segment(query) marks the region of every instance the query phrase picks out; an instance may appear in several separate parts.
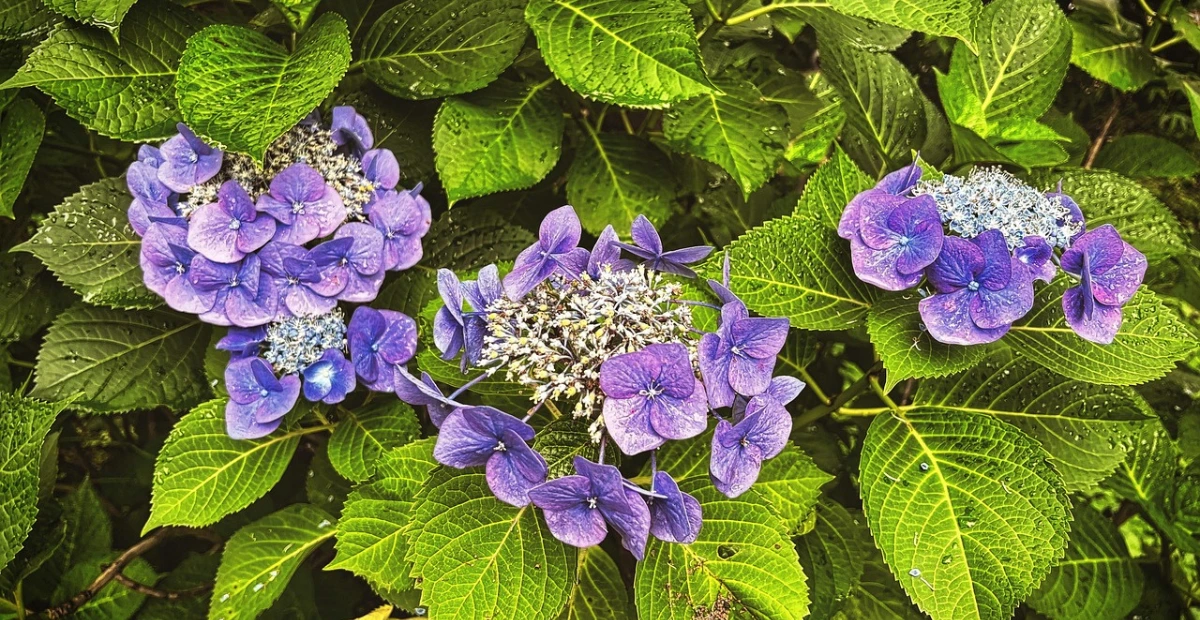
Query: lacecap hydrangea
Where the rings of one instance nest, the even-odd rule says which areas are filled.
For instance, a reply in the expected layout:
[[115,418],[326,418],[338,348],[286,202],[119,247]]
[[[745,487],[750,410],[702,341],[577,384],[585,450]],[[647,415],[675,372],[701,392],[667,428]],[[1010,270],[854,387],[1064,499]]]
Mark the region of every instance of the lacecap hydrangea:
[[133,199],[127,214],[132,227],[142,238],[140,257],[144,283],[173,309],[197,315],[202,321],[230,328],[216,346],[232,354],[224,375],[229,396],[226,414],[228,434],[235,438],[258,438],[275,431],[301,395],[311,402],[338,403],[360,382],[369,389],[387,392],[394,390],[393,367],[411,360],[417,345],[416,321],[400,313],[357,305],[347,326],[343,306],[371,302],[378,294],[386,272],[412,268],[422,257],[421,240],[431,225],[430,207],[418,188],[399,188],[400,168],[391,150],[373,147],[373,136],[366,120],[351,107],[335,107],[328,128],[315,112],[272,144],[261,166],[246,155],[226,153],[202,140],[185,126],[159,147],[144,145],[125,175]]
[[1089,230],[1077,202],[1060,190],[1043,193],[998,168],[975,168],[965,178],[948,175],[936,180],[921,180],[922,169],[915,163],[886,176],[873,188],[856,195],[845,208],[838,227],[838,235],[850,241],[853,269],[860,280],[890,291],[906,290],[927,281],[932,292],[919,302],[919,313],[932,338],[947,344],[969,345],[995,342],[1033,308],[1035,281],[1051,282],[1061,269],[1074,281],[1061,301],[1067,324],[1082,338],[1101,344],[1112,343],[1122,323],[1122,306],[1132,298],[1146,273],[1147,259],[1107,224]]
[[[690,543],[698,537],[702,516],[698,500],[683,492],[668,472],[656,469],[656,451],[667,442],[697,437],[714,421],[710,478],[730,498],[746,491],[756,480],[763,462],[779,454],[787,444],[793,422],[785,407],[805,386],[797,379],[774,375],[775,361],[789,334],[787,319],[754,317],[728,287],[728,264],[724,282],[708,282],[722,305],[685,300],[682,279],[697,277],[691,266],[711,254],[710,246],[666,251],[654,226],[641,215],[632,224],[632,244],[621,243],[611,226],[605,229],[590,251],[580,247],[581,225],[573,209],[567,205],[545,216],[537,242],[517,256],[512,270],[502,278],[495,264],[480,270],[476,280],[463,282],[450,270],[439,270],[438,283],[443,303],[434,318],[434,342],[446,361],[459,357],[462,370],[483,369],[479,375],[448,395],[427,373],[418,378],[400,368],[396,390],[402,400],[429,408],[430,417],[440,428],[433,454],[440,463],[455,468],[485,467],[488,484],[498,499],[516,506],[539,506],[554,537],[579,548],[599,544],[611,528],[621,536],[624,547],[641,560],[649,534],[669,542]],[[551,412],[587,421],[599,454],[596,462],[575,456],[573,474],[550,479],[546,460],[531,447],[538,430],[529,423],[534,414],[549,403]],[[520,418],[492,407],[463,405],[461,397],[478,382],[496,374],[529,389],[533,404]],[[649,454],[650,472],[648,489],[625,478],[617,467],[604,461],[607,449],[630,455]],[[720,312],[720,325],[714,333],[702,333],[693,326],[692,311],[702,305]]]

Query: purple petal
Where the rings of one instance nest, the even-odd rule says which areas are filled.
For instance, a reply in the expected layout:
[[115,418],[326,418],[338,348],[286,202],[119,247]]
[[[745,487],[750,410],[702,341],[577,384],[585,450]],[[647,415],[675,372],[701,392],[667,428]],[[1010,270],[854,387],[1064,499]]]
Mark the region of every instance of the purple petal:
[[197,207],[191,215],[188,231],[188,245],[193,249],[210,260],[221,263],[233,263],[241,260],[246,253],[238,248],[238,237],[242,222],[234,218],[217,202]]
[[903,248],[897,245],[885,250],[875,250],[868,247],[857,237],[850,239],[852,264],[856,276],[862,281],[879,287],[885,290],[896,291],[909,289],[921,281],[921,273],[905,275],[900,273],[897,269],[899,257],[903,252]]
[[[224,313],[232,324],[241,327],[255,327],[271,322],[276,316],[280,292],[274,280],[266,276],[259,278],[256,295],[251,293],[248,287],[240,286],[231,290],[227,296],[224,308]],[[247,260],[254,258],[252,254]]]
[[977,326],[984,329],[991,329],[1005,327],[1022,317],[1032,308],[1034,297],[1032,281],[1021,267],[1019,259],[1011,258],[1013,276],[1004,288],[997,290],[990,290],[987,286],[981,287],[970,304],[970,316]]
[[723,346],[720,337],[715,334],[705,334],[701,339],[698,349],[701,373],[711,406],[715,409],[729,406],[733,403],[735,394],[729,381],[729,370],[730,356],[727,347]]
[[577,247],[582,233],[581,225],[573,207],[567,205],[552,211],[544,217],[539,229],[539,244],[542,250],[554,255],[566,254]]
[[790,376],[782,375],[773,377],[767,390],[755,398],[769,399],[778,404],[784,406],[796,399],[806,386],[805,382]]
[[503,296],[504,292],[502,284],[498,274],[498,269],[496,265],[492,264],[481,269],[478,274],[478,280],[465,283],[462,290],[473,310],[477,312],[485,312],[492,303]]
[[500,443],[500,438],[491,432],[493,430],[473,407],[454,410],[442,423],[434,449],[434,456],[439,463],[459,469],[485,465]]
[[265,388],[258,383],[252,366],[256,363],[264,363],[261,359],[254,357],[231,360],[226,367],[224,374],[226,388],[232,402],[243,404],[250,404],[262,398],[261,391]]
[[501,436],[506,449],[494,453],[486,462],[486,478],[490,488],[499,500],[518,507],[527,505],[529,501],[528,492],[534,487],[545,482],[548,472],[547,464],[542,456],[530,448],[526,444],[514,431],[508,430]]
[[602,414],[604,419],[606,430],[623,453],[630,455],[638,454],[659,447],[665,443],[665,439],[656,433],[651,424],[645,398],[638,396],[622,399],[610,397],[604,400]]
[[1067,324],[1081,337],[1089,341],[1103,345],[1111,344],[1118,333],[1123,320],[1121,308],[1100,303],[1087,304],[1087,294],[1080,285],[1065,290],[1062,303]]
[[349,146],[354,153],[361,153],[373,146],[373,135],[365,118],[356,112],[352,106],[338,106],[333,108],[331,127],[333,141],[340,146]]
[[647,252],[655,256],[660,256],[663,252],[663,248],[659,234],[651,222],[643,215],[638,215],[631,225],[631,235],[634,242],[641,248]]
[[984,260],[984,266],[982,270],[977,272],[975,280],[985,288],[993,290],[999,290],[1008,286],[1012,277],[1011,256],[1003,235],[997,230],[986,230],[971,241],[979,247],[982,252]]
[[1028,236],[1023,239],[1023,245],[1014,249],[1014,255],[1028,274],[1028,278],[1041,280],[1048,283],[1052,281],[1057,271],[1055,265],[1051,262],[1052,250],[1049,244],[1041,236]]
[[845,208],[839,221],[838,233],[842,238],[849,239],[859,238],[864,211],[887,210],[904,202],[905,198],[874,189],[870,189],[856,195]]
[[875,189],[899,196],[906,195],[913,189],[920,180],[922,175],[922,170],[916,161],[911,164],[901,168],[887,175],[876,184]]
[[[1052,192],[1048,192],[1044,195],[1050,199],[1058,198],[1063,206],[1067,208],[1070,218],[1080,223],[1080,230],[1073,239],[1077,239],[1087,229],[1083,226],[1086,222],[1085,218],[1078,204],[1069,196],[1062,192],[1062,183],[1060,180],[1057,191]],[[1060,224],[1065,224],[1065,222],[1060,222]]]
[[567,544],[578,547],[588,547],[600,544],[607,535],[607,527],[603,517],[597,509],[587,507],[587,499],[591,492],[591,482],[584,476],[570,475],[546,482],[529,490],[528,495],[531,502],[543,510],[547,525],[553,535],[559,540]]
[[574,248],[566,253],[553,256],[557,267],[556,271],[571,279],[576,278],[586,271],[589,258],[589,253],[586,249],[580,248]]
[[253,405],[255,421],[263,424],[278,420],[291,411],[299,396],[301,389],[300,379],[295,375],[288,375],[279,380],[282,389],[278,391],[272,391],[268,396],[261,399]]
[[306,399],[315,402],[319,401],[329,404],[335,404],[344,400],[345,396],[355,388],[356,382],[353,365],[339,351],[330,349],[324,352],[320,360],[310,365],[301,372],[304,380],[303,392]]
[[698,501],[693,497],[681,491],[676,483],[666,472],[658,471],[654,477],[654,490],[666,498],[651,498],[649,507],[651,518],[650,533],[662,541],[688,544],[696,540],[702,526],[702,511]]
[[603,362],[600,369],[600,387],[608,398],[627,399],[637,397],[641,391],[647,387],[651,381],[657,377],[659,361],[654,356],[643,351],[639,351],[611,357]]
[[732,323],[729,330],[731,346],[736,346],[744,355],[756,358],[769,358],[773,360],[779,353],[786,343],[789,329],[789,321],[784,318],[767,318],[757,317],[742,319]]
[[936,294],[921,300],[919,304],[919,312],[922,320],[931,336],[938,341],[947,344],[967,345],[994,342],[1003,336],[1010,329],[1007,325],[991,329],[984,329],[977,326],[970,316],[970,307],[975,295],[966,288],[953,292]]
[[266,327],[261,326],[253,328],[231,328],[215,345],[215,349],[231,352],[235,359],[239,357],[256,356],[261,345],[265,340],[267,332]]
[[226,405],[225,414],[227,433],[232,439],[243,440],[258,439],[271,434],[282,424],[283,417],[264,423],[257,422],[255,418],[255,410],[253,406],[240,404],[230,400]]
[[388,325],[378,343],[378,352],[384,361],[392,365],[398,365],[406,363],[415,355],[417,344],[417,325],[413,319],[402,313],[389,310],[379,310]]
[[434,318],[434,339],[435,345],[441,353],[442,359],[447,360],[453,359],[463,347],[465,339],[464,328],[461,322],[455,320],[454,313],[447,305],[438,310]]
[[754,396],[766,390],[770,382],[775,363],[775,357],[759,359],[739,356],[731,356],[729,363],[729,383],[735,392],[744,396]]
[[608,266],[614,271],[620,271],[629,267],[628,261],[621,260],[621,248],[617,244],[619,240],[612,225],[607,225],[598,237],[589,256],[587,272],[594,279],[599,278],[604,266]]
[[662,260],[672,263],[681,265],[695,263],[703,260],[715,250],[712,246],[692,246],[666,252],[661,255]]
[[677,399],[686,398],[696,393],[696,382],[694,373],[687,350],[682,344],[673,343],[647,345],[643,350],[642,354],[653,360],[652,366],[657,368],[656,375],[657,381],[665,396]]
[[351,238],[353,241],[346,255],[354,269],[361,275],[371,275],[379,272],[382,268],[383,235],[373,227],[367,224],[356,222],[350,222],[339,227],[335,235],[335,239]]
[[519,254],[514,264],[514,268],[506,275],[503,281],[503,286],[509,298],[515,301],[519,300],[548,278],[557,270],[557,263],[544,254],[539,244],[535,244]]
[[951,236],[944,239],[942,251],[926,272],[931,284],[939,293],[949,293],[968,286],[983,269],[985,264],[983,252],[971,241],[959,237]]
[[787,446],[792,428],[792,419],[783,408],[768,408],[746,416],[737,425],[749,443],[758,447],[764,460],[774,458]]
[[679,400],[661,395],[648,405],[650,424],[655,434],[667,439],[680,440],[690,438],[700,434],[707,428],[708,404],[703,384],[698,384],[696,390],[685,399]]
[[648,540],[651,520],[649,508],[641,495],[632,490],[625,489],[624,494],[625,500],[624,504],[620,509],[616,509],[609,503],[601,505],[601,511],[605,518],[622,537],[622,546],[629,551],[639,561],[643,559],[646,544]]
[[759,447],[753,444],[741,445],[743,434],[726,420],[720,420],[717,425],[711,445],[712,453],[710,460],[710,473],[715,486],[728,497],[736,497],[750,488],[758,478],[763,458]]
[[364,154],[361,163],[364,175],[377,189],[392,190],[397,186],[400,176],[400,168],[397,160],[393,152],[387,149],[373,149]]

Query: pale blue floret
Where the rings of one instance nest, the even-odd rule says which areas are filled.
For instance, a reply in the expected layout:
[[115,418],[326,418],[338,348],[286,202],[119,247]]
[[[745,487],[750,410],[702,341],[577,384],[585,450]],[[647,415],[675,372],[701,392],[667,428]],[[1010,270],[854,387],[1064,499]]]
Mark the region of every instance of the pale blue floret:
[[281,375],[294,374],[318,360],[325,351],[331,349],[346,351],[346,325],[341,309],[336,309],[328,314],[316,316],[293,317],[274,322],[268,326],[266,340],[266,350],[262,357]]

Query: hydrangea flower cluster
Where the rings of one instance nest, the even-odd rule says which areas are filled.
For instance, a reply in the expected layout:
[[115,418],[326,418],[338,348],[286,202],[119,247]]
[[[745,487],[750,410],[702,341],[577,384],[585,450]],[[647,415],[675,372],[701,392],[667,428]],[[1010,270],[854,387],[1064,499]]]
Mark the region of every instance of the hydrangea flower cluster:
[[1078,281],[1062,297],[1066,321],[1079,336],[1102,345],[1113,342],[1122,322],[1121,307],[1132,298],[1144,276],[1148,261],[1108,224],[1087,231],[1084,216],[1076,202],[1060,190],[1043,193],[998,168],[976,168],[965,178],[945,175],[939,180],[921,180],[922,169],[915,163],[886,176],[874,187],[855,196],[844,211],[838,227],[838,235],[850,241],[854,272],[861,280],[892,292],[912,288],[927,280],[932,293],[920,301],[919,310],[925,327],[933,338],[947,344],[967,345],[994,342],[1006,334],[1014,323],[1033,308],[1035,279],[1050,283],[1061,269]]
[[374,300],[388,271],[408,269],[422,258],[421,240],[432,222],[429,205],[417,189],[399,189],[400,167],[391,150],[373,147],[373,137],[366,120],[351,107],[336,107],[327,129],[315,112],[271,145],[261,166],[245,155],[227,153],[203,141],[184,125],[160,147],[144,145],[125,175],[133,199],[127,213],[132,227],[142,238],[140,260],[145,284],[173,309],[198,315],[204,322],[231,327],[217,347],[232,353],[224,376],[230,397],[226,411],[228,431],[233,438],[259,438],[274,431],[299,398],[332,404],[342,401],[360,380],[368,389],[390,392],[394,390],[394,368],[412,358],[417,340],[415,321],[400,313],[357,306],[347,326],[340,302],[360,304]]
[[[684,300],[682,284],[672,276],[696,277],[689,266],[707,257],[713,248],[698,246],[665,252],[657,229],[641,215],[632,225],[632,244],[622,243],[608,226],[590,251],[579,246],[582,227],[572,207],[564,205],[542,220],[538,241],[519,255],[512,270],[502,278],[496,265],[483,268],[475,281],[461,282],[450,270],[439,271],[439,289],[444,303],[434,318],[434,341],[445,360],[461,356],[462,370],[480,369],[484,371],[448,396],[428,374],[418,378],[401,369],[397,371],[397,395],[408,403],[427,406],[433,422],[441,426],[434,453],[438,461],[453,468],[485,467],[487,482],[497,498],[514,506],[533,504],[543,510],[548,527],[559,540],[582,548],[600,543],[612,527],[632,554],[641,560],[649,534],[668,542],[688,543],[697,539],[702,519],[700,504],[656,465],[656,450],[669,441],[697,437],[715,420],[710,477],[717,488],[732,498],[744,492],[756,481],[763,462],[782,452],[793,424],[785,407],[805,386],[792,377],[773,377],[776,357],[785,344],[789,327],[787,319],[751,317],[744,304],[728,290],[728,263],[724,282],[708,281],[723,306]],[[597,462],[576,456],[574,474],[550,479],[546,461],[530,446],[537,432],[528,422],[547,402],[556,416],[560,410],[590,423],[591,440],[599,445]],[[479,380],[499,374],[530,389],[534,405],[520,418],[492,407],[463,405],[457,399]],[[650,454],[651,477],[648,490],[624,477],[616,466],[603,462],[609,442],[626,455]],[[720,326],[713,334],[694,329],[691,311],[701,305],[720,310]]]

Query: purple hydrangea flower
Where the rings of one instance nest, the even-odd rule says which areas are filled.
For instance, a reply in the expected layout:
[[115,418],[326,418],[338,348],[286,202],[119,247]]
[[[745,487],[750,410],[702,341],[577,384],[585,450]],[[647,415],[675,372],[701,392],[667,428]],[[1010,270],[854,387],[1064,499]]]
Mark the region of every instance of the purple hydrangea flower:
[[607,535],[606,522],[612,525],[622,537],[622,545],[638,559],[642,560],[649,533],[651,517],[649,508],[639,494],[625,487],[620,471],[614,466],[593,463],[577,456],[573,461],[578,474],[565,476],[549,481],[530,490],[528,495],[532,503],[543,510],[548,528],[557,539],[567,544],[582,548],[600,544]]
[[688,544],[693,542],[697,539],[702,523],[702,511],[699,502],[692,496],[681,491],[675,481],[666,472],[657,471],[653,479],[653,490],[665,498],[651,497],[647,499],[650,512],[650,533],[660,540]]
[[1069,288],[1063,295],[1063,308],[1068,325],[1082,338],[1101,344],[1110,344],[1114,339],[1122,322],[1121,307],[1133,297],[1143,280],[1147,266],[1147,258],[1123,239],[1112,225],[1105,224],[1076,238],[1071,247],[1061,256],[1061,265],[1064,271],[1080,279],[1079,285]]
[[361,155],[373,146],[373,136],[369,125],[364,117],[356,112],[352,106],[339,106],[333,108],[331,128],[333,141],[340,146],[348,147],[355,155]]
[[621,258],[621,247],[618,236],[612,226],[608,224],[598,237],[589,256],[587,267],[587,273],[594,279],[598,279],[604,267],[608,266],[613,271],[625,271],[633,267],[632,261]]
[[188,233],[188,242],[193,249],[210,260],[220,263],[233,263],[241,260],[248,254],[260,248],[270,241],[276,230],[276,222],[272,217],[260,215],[250,197],[237,181],[224,182],[218,192],[218,202],[200,206],[192,213]]
[[200,315],[201,320],[218,325],[235,325],[241,327],[254,327],[268,323],[275,318],[278,305],[279,291],[273,278],[261,274],[261,263],[257,255],[249,254],[242,262],[231,264],[218,263],[198,255],[192,259],[189,277],[197,292],[203,295],[214,295],[214,304],[210,310]]
[[631,227],[631,235],[635,245],[616,242],[619,247],[642,259],[649,269],[689,277],[696,277],[696,273],[686,265],[701,261],[715,249],[709,246],[694,246],[665,252],[658,232],[652,223],[643,215],[638,215]]
[[928,270],[929,281],[937,293],[920,301],[919,306],[920,315],[932,337],[942,343],[967,345],[993,342],[1006,334],[1013,322],[1026,314],[1033,305],[1032,281],[1018,258],[1010,256],[1004,237],[999,230],[988,230],[971,240],[954,237],[947,237],[941,253]]
[[255,356],[231,361],[225,370],[225,381],[230,398],[226,407],[226,422],[228,435],[235,439],[254,439],[266,436],[278,428],[283,418],[295,405],[301,389],[299,377],[292,375],[277,379],[268,363]]
[[442,464],[460,469],[469,467],[486,466],[486,478],[491,489],[498,499],[515,507],[529,504],[529,490],[547,480],[548,468],[543,457],[526,444],[535,436],[534,428],[512,416],[494,408],[481,406],[456,409],[442,423],[434,450],[434,457]]
[[288,311],[297,316],[306,316],[324,314],[336,307],[337,299],[322,296],[311,288],[320,281],[321,277],[317,264],[309,256],[309,251],[299,246],[279,241],[273,241],[265,246],[258,254],[264,272],[276,280],[276,285],[280,292],[280,300]]
[[875,189],[896,196],[910,196],[912,191],[921,179],[923,171],[915,160],[914,162],[888,174],[876,184]]
[[223,159],[223,152],[201,141],[188,127],[181,123],[177,125],[179,133],[168,140],[160,147],[162,162],[158,167],[157,174],[162,183],[175,192],[189,192],[195,186],[211,179],[220,171]]
[[[453,359],[465,345],[465,326],[463,312],[463,297],[462,286],[456,274],[447,269],[439,269],[437,273],[437,285],[443,304],[436,314],[434,320],[434,342],[444,360]],[[464,356],[463,367],[467,365],[466,356]]]
[[753,397],[767,388],[774,368],[776,357],[786,343],[789,326],[787,319],[779,318],[750,317],[746,307],[737,300],[722,305],[720,327],[716,333],[704,334],[698,349],[701,372],[708,391],[708,399],[714,408],[728,407],[733,403],[735,393]]
[[232,359],[248,357],[257,357],[262,344],[266,340],[267,332],[267,326],[257,326],[259,327],[245,328],[231,327],[227,332],[215,345],[216,349],[230,352]]
[[140,251],[140,264],[143,274],[143,281],[148,288],[162,297],[171,308],[184,312],[199,314],[209,311],[215,303],[216,293],[210,290],[200,290],[194,285],[189,273],[195,253],[187,246],[186,231],[181,227],[165,224],[152,224],[145,232]]
[[734,425],[727,420],[718,421],[711,445],[710,476],[715,486],[728,497],[737,497],[751,487],[757,479],[763,462],[777,455],[786,447],[792,426],[790,417],[783,407],[762,406],[751,413],[749,404],[746,416]]
[[772,378],[769,386],[765,391],[749,399],[738,413],[736,405],[735,412],[740,414],[744,417],[766,409],[771,409],[776,414],[781,413],[787,417],[787,424],[790,434],[791,421],[786,409],[786,405],[795,400],[806,386],[804,382],[796,378],[788,376],[777,376]]
[[126,174],[126,184],[133,198],[127,213],[131,226],[139,236],[144,235],[151,222],[151,218],[178,218],[176,207],[178,196],[168,188],[158,179],[156,166],[148,162],[154,160],[150,159],[146,162],[140,161],[131,163]]
[[600,386],[606,396],[602,412],[607,431],[625,454],[634,455],[660,446],[668,439],[686,439],[700,434],[706,427],[708,407],[703,384],[695,378],[687,350],[682,344],[651,344],[642,350],[612,357],[602,363],[600,369]]
[[321,269],[321,280],[313,285],[313,290],[327,297],[336,297],[341,300],[357,303],[364,303],[373,300],[377,295],[384,276],[383,263],[383,235],[369,224],[352,222],[343,225],[338,229],[333,240],[322,243],[310,251],[310,256]]
[[146,164],[155,169],[162,164],[165,160],[160,149],[151,145],[140,145],[138,152],[137,161],[140,163]]
[[880,194],[885,197],[860,206],[857,233],[850,236],[852,262],[856,275],[863,281],[891,291],[903,290],[916,285],[922,279],[924,269],[936,259],[943,245],[944,233],[936,202],[931,196],[921,196],[896,203],[892,195]]
[[429,230],[431,223],[431,215],[428,202],[418,193],[404,191],[400,192],[389,192],[375,199],[368,207],[368,217],[371,225],[383,235],[383,268],[387,270],[403,270],[412,267],[422,258],[423,252],[421,239]]
[[419,380],[411,374],[402,366],[395,366],[395,391],[399,399],[406,403],[416,406],[426,406],[431,420],[435,426],[440,427],[447,416],[454,410],[466,406],[446,397],[429,374],[423,372]]
[[568,205],[550,212],[542,221],[539,231],[539,240],[518,255],[513,270],[504,278],[504,288],[511,299],[518,300],[557,271],[573,279],[586,270],[589,256],[588,250],[577,247],[582,234],[581,224],[572,207]]
[[[1045,196],[1050,199],[1059,199],[1062,205],[1069,211],[1069,215],[1080,224],[1079,232],[1072,237],[1072,242],[1086,231],[1086,221],[1081,209],[1076,201],[1062,191],[1062,182],[1060,180],[1055,191],[1051,192],[1046,192]],[[1059,225],[1064,225],[1067,223],[1060,220]]]
[[372,149],[364,154],[361,161],[363,173],[378,194],[395,189],[399,182],[400,174],[399,164],[393,152],[387,149]]
[[[479,272],[479,280],[461,283],[452,271],[444,269],[438,270],[438,289],[444,304],[434,317],[434,341],[445,360],[453,359],[461,349],[464,353],[462,363],[463,369],[478,362],[484,343],[484,337],[487,331],[486,312],[488,307],[504,293],[504,286],[498,276],[498,268],[490,264]],[[462,311],[464,294],[473,310],[466,312]]]
[[367,387],[375,391],[390,392],[395,388],[394,368],[409,361],[415,353],[417,344],[417,327],[415,321],[403,313],[387,310],[377,310],[364,305],[355,309],[347,328],[347,337],[352,361],[357,373]]
[[466,297],[471,311],[462,313],[464,332],[464,343],[467,365],[476,365],[484,345],[484,339],[488,331],[487,310],[490,306],[504,295],[504,289],[495,264],[487,266],[480,270],[476,281],[469,281],[462,284],[462,292]]
[[341,402],[356,387],[355,368],[339,350],[327,349],[319,359],[302,370],[304,396],[308,401],[334,404]]
[[1043,237],[1037,236],[1027,236],[1022,241],[1022,245],[1014,248],[1013,254],[1018,260],[1013,267],[1019,266],[1027,272],[1030,279],[1042,280],[1047,283],[1052,281],[1057,271],[1056,267],[1051,260],[1053,252],[1051,247]]
[[269,214],[279,222],[273,239],[297,245],[301,245],[318,238],[331,235],[346,218],[346,210],[341,197],[336,190],[327,185],[323,176],[307,164],[297,162],[276,175],[270,182],[269,193],[260,196],[257,205],[258,210]]

